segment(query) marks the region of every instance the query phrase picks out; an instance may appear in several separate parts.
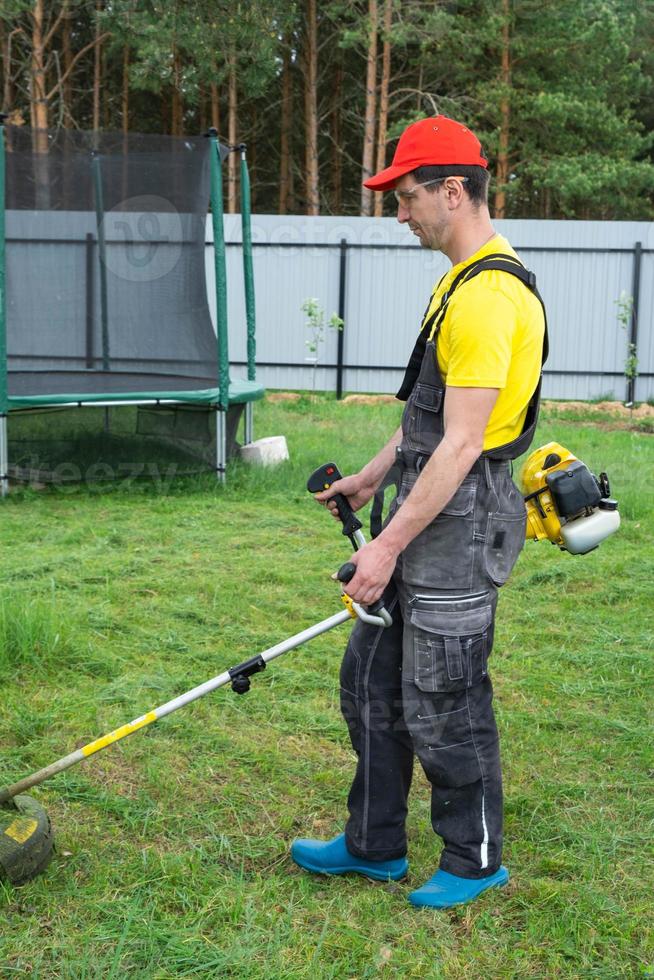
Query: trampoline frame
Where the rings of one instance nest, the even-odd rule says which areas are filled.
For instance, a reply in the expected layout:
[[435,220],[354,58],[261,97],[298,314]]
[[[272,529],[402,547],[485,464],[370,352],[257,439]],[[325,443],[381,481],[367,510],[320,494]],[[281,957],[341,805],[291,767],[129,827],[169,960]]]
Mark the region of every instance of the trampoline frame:
[[[223,212],[222,165],[219,139],[215,127],[205,134],[210,141],[210,189],[215,277],[217,361],[218,365],[218,397],[207,402],[207,407],[216,411],[216,477],[222,483],[226,481],[228,451],[227,442],[227,414],[230,404],[230,383],[228,337],[227,278]],[[248,381],[252,386],[251,398],[242,393],[237,402],[245,401],[244,428],[244,444],[253,442],[253,401],[263,396],[263,390],[256,385],[256,319],[252,251],[250,185],[245,143],[227,147],[228,152],[238,152],[240,156],[241,211],[244,286],[247,333],[247,367]],[[8,419],[10,413],[30,410],[12,404],[8,392],[6,275],[5,122],[7,115],[0,112],[0,497],[6,497],[9,491],[9,464]],[[184,399],[167,398],[164,393],[150,398],[134,393],[133,397],[126,396],[102,401],[102,394],[96,399],[85,399],[71,395],[68,402],[53,401],[40,403],[43,408],[98,407],[108,408],[129,405],[185,405]],[[106,331],[103,317],[103,359],[107,357]],[[101,289],[107,272],[100,261]]]

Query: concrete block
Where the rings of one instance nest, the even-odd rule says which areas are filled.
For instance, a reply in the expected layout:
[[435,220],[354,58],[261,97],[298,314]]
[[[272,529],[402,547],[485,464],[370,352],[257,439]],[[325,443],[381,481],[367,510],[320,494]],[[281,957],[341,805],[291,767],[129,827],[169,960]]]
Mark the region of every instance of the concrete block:
[[240,448],[240,455],[243,460],[251,464],[266,466],[275,465],[289,458],[288,447],[284,436],[272,436],[259,439]]

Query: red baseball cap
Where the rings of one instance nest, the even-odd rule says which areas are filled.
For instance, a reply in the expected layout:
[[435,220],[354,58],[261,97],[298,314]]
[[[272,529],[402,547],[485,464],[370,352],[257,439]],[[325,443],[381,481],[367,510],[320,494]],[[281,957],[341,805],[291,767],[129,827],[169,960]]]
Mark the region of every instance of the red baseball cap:
[[406,128],[399,140],[391,166],[383,170],[363,182],[365,187],[378,191],[391,190],[402,176],[421,166],[443,165],[462,166],[479,166],[487,169],[488,161],[483,157],[480,142],[466,126],[443,115],[439,115],[417,121]]

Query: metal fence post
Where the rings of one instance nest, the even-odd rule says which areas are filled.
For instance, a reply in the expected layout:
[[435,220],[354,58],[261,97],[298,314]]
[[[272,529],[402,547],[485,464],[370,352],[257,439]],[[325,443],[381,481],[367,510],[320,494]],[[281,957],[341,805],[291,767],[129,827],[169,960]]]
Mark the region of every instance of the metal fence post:
[[[640,295],[641,273],[642,242],[638,241],[634,244],[633,257],[632,286],[632,298],[630,332],[628,355],[628,359],[637,354],[638,332],[638,315]],[[635,401],[636,381],[636,375],[628,378],[626,394],[626,402],[632,405]]]
[[339,285],[338,316],[343,322],[342,328],[338,331],[337,346],[337,365],[336,388],[336,396],[337,400],[341,400],[343,393],[344,350],[345,314],[345,299],[347,264],[347,248],[348,244],[346,239],[342,238],[340,241],[339,252]]
[[85,270],[86,278],[85,285],[86,315],[85,319],[86,331],[86,367],[90,370],[95,368],[94,347],[94,307],[95,301],[94,278],[94,263],[95,241],[93,233],[87,233],[85,237]]
[[102,175],[100,156],[98,150],[93,150],[91,154],[91,164],[94,192],[97,233],[99,268],[100,296],[100,306],[102,335],[102,370],[108,372],[110,368],[110,344],[109,333],[106,253]]
[[6,496],[9,490],[8,470],[9,466],[8,453],[8,400],[6,318],[7,309],[6,305],[5,254],[5,153],[4,148],[6,116],[3,112],[0,116],[0,493],[2,497]]

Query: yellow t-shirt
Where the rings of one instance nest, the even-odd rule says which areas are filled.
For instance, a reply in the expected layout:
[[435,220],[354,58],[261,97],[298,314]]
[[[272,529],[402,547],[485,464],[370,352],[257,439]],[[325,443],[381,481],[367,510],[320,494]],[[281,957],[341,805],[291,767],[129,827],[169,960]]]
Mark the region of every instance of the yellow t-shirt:
[[[521,432],[529,401],[537,385],[540,373],[544,328],[544,318],[541,304],[531,291],[513,275],[502,271],[491,270],[480,273],[468,283],[461,283],[453,293],[438,335],[437,348],[438,365],[446,385],[456,387],[476,387],[501,389],[488,423],[483,444],[484,450],[495,448],[517,437]],[[432,294],[429,313],[436,309],[444,292],[463,269],[482,257],[496,253],[518,257],[504,236],[497,235],[467,259],[452,268]]]

